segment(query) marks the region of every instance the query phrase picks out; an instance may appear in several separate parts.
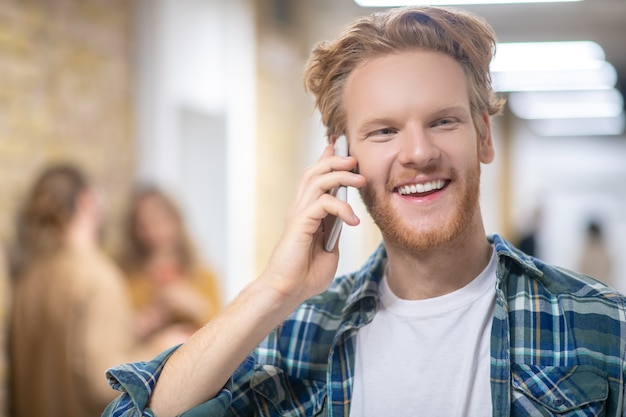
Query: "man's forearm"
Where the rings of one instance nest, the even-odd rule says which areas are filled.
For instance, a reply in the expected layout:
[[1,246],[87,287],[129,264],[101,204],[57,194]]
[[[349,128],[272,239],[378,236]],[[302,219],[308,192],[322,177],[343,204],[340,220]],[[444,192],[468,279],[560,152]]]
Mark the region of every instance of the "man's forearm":
[[338,265],[338,251],[328,252],[324,249],[321,222],[328,214],[338,215],[348,225],[356,226],[360,221],[350,206],[328,194],[329,190],[341,186],[362,187],[365,183],[365,177],[352,172],[358,162],[352,157],[333,156],[333,147],[329,144],[315,165],[309,168],[303,176],[295,203],[286,216],[286,225],[263,274],[254,282],[242,291],[232,304],[208,324],[191,337],[167,362],[157,383],[149,405],[158,417],[167,417],[179,414],[216,396],[236,369],[255,347],[304,300],[327,289],[332,281]]
[[296,308],[299,302],[295,300],[287,301],[269,288],[256,281],[245,288],[233,302],[223,312],[197,332],[180,348],[172,356],[167,362],[153,392],[149,405],[158,417],[167,417],[177,415],[216,396],[236,369],[257,345],[262,340]]

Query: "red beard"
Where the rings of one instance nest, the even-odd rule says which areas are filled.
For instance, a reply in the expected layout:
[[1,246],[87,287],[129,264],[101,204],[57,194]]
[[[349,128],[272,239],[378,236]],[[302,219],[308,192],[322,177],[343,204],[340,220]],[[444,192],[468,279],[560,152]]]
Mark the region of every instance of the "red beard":
[[452,215],[428,229],[416,230],[407,226],[394,210],[389,196],[394,192],[391,180],[386,187],[384,195],[377,195],[373,187],[367,186],[360,190],[361,196],[368,211],[380,230],[385,242],[405,248],[411,251],[421,251],[443,247],[449,244],[469,227],[479,205],[480,183],[480,176],[481,168],[478,161],[475,168],[468,172],[463,182],[459,184],[460,175],[454,171],[451,178],[461,189],[461,193],[456,196]]

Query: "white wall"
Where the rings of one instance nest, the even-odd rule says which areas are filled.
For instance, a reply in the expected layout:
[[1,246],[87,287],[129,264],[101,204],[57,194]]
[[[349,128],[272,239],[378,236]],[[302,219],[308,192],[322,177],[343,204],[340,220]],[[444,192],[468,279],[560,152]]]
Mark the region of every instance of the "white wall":
[[[138,178],[143,181],[154,181],[164,186],[181,203],[202,255],[220,274],[224,296],[229,300],[254,276],[254,228],[255,191],[247,186],[255,171],[255,49],[253,8],[249,0],[138,0],[135,53],[137,74],[137,90]],[[214,152],[223,152],[223,161],[214,159]],[[212,195],[211,190],[225,190],[225,195]],[[205,166],[199,153],[207,152]],[[205,182],[193,180],[204,175]]]

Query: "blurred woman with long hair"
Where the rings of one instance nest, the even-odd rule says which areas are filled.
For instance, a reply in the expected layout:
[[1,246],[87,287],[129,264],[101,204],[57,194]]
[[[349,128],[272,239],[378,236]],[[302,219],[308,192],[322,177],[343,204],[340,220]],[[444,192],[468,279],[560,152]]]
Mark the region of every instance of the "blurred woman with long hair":
[[146,337],[161,329],[173,324],[189,326],[190,330],[195,330],[207,323],[221,308],[221,299],[216,276],[199,258],[186,228],[182,214],[172,198],[162,190],[154,186],[143,186],[137,188],[130,199],[125,228],[125,236],[119,261],[126,274],[131,291],[132,300],[137,316],[135,321],[137,334],[141,337]]
[[99,247],[100,211],[96,194],[81,171],[71,164],[58,164],[45,169],[35,182],[19,213],[15,248],[17,253],[12,309],[10,339],[12,412],[14,417],[80,417],[99,416],[106,404],[118,394],[107,385],[105,370],[116,364],[149,358],[167,347],[185,340],[186,334],[179,330],[161,334],[144,344],[140,345],[131,328],[132,312],[127,291],[121,273]]

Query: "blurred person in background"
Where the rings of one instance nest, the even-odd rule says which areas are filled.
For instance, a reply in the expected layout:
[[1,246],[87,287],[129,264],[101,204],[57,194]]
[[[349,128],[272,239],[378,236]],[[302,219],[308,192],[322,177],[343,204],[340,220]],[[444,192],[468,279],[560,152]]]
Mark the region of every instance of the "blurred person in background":
[[541,257],[538,248],[538,238],[543,220],[542,217],[542,209],[538,207],[534,209],[530,225],[527,230],[524,231],[518,240],[517,247],[526,254],[535,257]]
[[162,350],[185,340],[187,333],[175,328],[160,334],[144,344],[138,344],[131,327],[132,312],[125,283],[119,270],[100,248],[101,213],[97,196],[80,169],[70,163],[49,166],[36,180],[26,198],[17,220],[13,292],[10,337],[11,385],[11,408],[14,417],[81,417],[100,416],[106,404],[116,395],[107,384],[105,372],[110,366],[122,362],[146,359]]
[[611,286],[615,284],[613,281],[613,261],[601,224],[596,220],[589,220],[586,226],[583,246],[580,255],[578,267],[578,271],[594,277]]
[[180,325],[187,326],[192,330],[196,330],[208,322],[221,308],[222,303],[216,276],[208,267],[201,262],[188,233],[180,210],[172,198],[156,186],[143,186],[137,188],[130,199],[119,263],[126,275],[136,315],[135,326],[138,337],[145,338],[170,325]]

